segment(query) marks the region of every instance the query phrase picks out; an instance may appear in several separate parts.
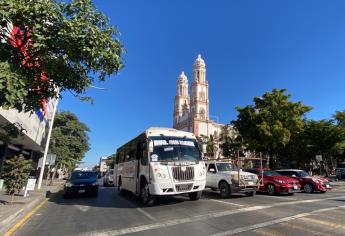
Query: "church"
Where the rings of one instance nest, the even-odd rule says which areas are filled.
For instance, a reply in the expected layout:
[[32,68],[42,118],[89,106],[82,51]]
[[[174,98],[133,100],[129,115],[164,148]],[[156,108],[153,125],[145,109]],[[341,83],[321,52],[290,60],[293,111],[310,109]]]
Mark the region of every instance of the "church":
[[200,54],[199,54],[193,65],[193,80],[191,84],[191,88],[189,91],[189,83],[187,77],[183,71],[181,73],[178,77],[177,84],[177,90],[174,102],[173,127],[176,129],[191,132],[197,137],[202,135],[207,136],[213,135],[215,136],[219,136],[223,125],[215,122],[209,118],[209,93],[208,91],[209,85],[206,79],[206,66],[204,61]]

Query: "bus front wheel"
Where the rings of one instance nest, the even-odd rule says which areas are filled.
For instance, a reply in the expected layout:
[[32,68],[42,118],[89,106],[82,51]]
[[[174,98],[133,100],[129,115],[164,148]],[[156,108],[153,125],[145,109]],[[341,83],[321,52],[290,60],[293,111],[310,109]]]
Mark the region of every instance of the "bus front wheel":
[[200,199],[202,194],[202,191],[197,191],[199,192],[193,192],[188,194],[190,199],[190,200],[195,201]]
[[144,205],[149,206],[150,206],[154,205],[155,201],[155,196],[151,195],[149,191],[149,187],[146,181],[145,181],[143,185],[141,187],[141,195],[140,193],[141,199]]

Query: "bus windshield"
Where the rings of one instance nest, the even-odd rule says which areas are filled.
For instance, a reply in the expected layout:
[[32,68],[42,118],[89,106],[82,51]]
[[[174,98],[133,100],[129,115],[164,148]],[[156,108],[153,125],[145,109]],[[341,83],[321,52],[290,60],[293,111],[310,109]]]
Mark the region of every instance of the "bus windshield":
[[196,140],[192,139],[181,138],[171,137],[151,137],[153,144],[153,151],[150,155],[150,159],[154,162],[161,161],[200,161],[202,158]]

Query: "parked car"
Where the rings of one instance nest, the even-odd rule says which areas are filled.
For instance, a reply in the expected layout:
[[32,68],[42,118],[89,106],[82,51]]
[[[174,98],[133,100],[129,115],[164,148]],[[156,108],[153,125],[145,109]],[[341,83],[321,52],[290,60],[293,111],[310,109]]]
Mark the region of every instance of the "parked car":
[[336,169],[335,173],[338,180],[340,180],[345,179],[345,163],[341,163],[343,164],[339,164]]
[[[248,196],[254,196],[258,188],[258,179],[257,175],[250,173],[242,171],[238,171],[237,167],[233,163],[229,162],[219,161],[209,161],[205,163],[207,168],[206,181],[206,187],[208,187],[215,191],[219,190],[222,198],[230,197],[232,193],[244,193]],[[240,183],[238,180],[240,176]]]
[[95,172],[89,171],[73,171],[64,186],[64,196],[68,196],[76,194],[88,194],[93,196],[97,196],[98,192],[97,174]]
[[324,178],[319,178],[311,176],[307,172],[303,170],[293,169],[286,169],[282,170],[278,170],[276,171],[282,175],[291,177],[297,180],[298,180],[301,185],[301,188],[307,193],[311,193],[315,191],[318,191],[323,193],[327,191],[328,190],[332,189],[328,180]]
[[261,181],[259,189],[260,192],[268,192],[266,193],[270,195],[281,194],[287,194],[292,195],[296,192],[300,192],[301,190],[301,186],[298,181],[292,178],[280,175],[280,174],[275,171],[267,169],[247,169],[246,171],[253,173],[258,175],[258,176]]
[[114,170],[112,169],[108,170],[107,170],[103,178],[103,186],[114,186]]

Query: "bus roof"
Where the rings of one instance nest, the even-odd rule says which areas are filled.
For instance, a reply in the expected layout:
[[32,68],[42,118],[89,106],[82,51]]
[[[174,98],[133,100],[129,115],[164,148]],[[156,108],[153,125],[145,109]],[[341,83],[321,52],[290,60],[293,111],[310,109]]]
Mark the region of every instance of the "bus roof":
[[194,134],[189,132],[177,130],[173,128],[154,127],[150,127],[152,128],[148,128],[145,132],[147,136],[147,137],[156,136],[160,136],[162,135],[167,136],[182,137],[191,138],[195,139],[195,138]]

